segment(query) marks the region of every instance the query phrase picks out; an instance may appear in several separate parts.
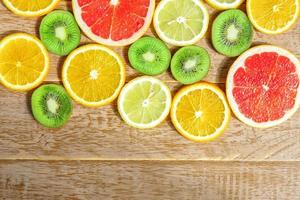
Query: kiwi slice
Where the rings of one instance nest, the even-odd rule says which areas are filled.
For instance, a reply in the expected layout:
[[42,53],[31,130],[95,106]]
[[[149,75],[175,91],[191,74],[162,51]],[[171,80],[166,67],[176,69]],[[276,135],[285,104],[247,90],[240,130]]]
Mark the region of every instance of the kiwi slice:
[[71,115],[73,106],[70,98],[63,87],[59,85],[53,84],[47,84],[49,85],[44,85],[40,87],[33,92],[31,100],[32,110],[33,115],[36,120],[40,123],[46,127],[53,128],[57,128],[63,126],[69,119]]
[[152,37],[147,36],[140,39],[130,46],[128,53],[129,61],[132,67],[138,71],[144,74],[149,75],[156,75],[160,74],[164,72],[168,69],[170,62],[171,58],[171,54],[169,49],[168,48],[165,43],[160,40],[153,37]]
[[253,35],[253,29],[251,24],[248,18],[245,13],[240,10],[236,9],[232,9],[223,12],[217,16],[213,23],[212,30],[212,42],[215,49],[220,53],[229,57],[233,57],[237,56],[241,54],[245,51],[251,46]]
[[48,50],[53,53],[58,55],[63,56],[67,55],[79,45],[81,37],[80,30],[76,22],[74,16],[70,12],[61,10],[57,10],[50,13],[44,17],[42,21],[39,29],[40,35],[41,40]]
[[185,46],[187,47],[183,47],[176,52],[173,57],[171,61],[171,70],[172,74],[175,79],[183,84],[191,84],[201,80],[202,79],[206,76],[210,67],[210,57],[208,53],[204,48],[197,46]]

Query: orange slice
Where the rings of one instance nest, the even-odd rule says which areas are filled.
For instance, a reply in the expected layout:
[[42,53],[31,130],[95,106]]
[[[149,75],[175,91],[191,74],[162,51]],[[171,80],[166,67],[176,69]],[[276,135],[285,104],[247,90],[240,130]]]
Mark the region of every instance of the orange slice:
[[48,72],[49,68],[49,57],[48,53],[43,45],[40,40],[33,36],[28,34],[22,33],[16,33],[18,34],[13,34],[6,37],[0,42],[0,81],[3,85],[12,90],[21,91],[28,91],[38,86],[45,78]]
[[31,17],[36,17],[44,15],[48,13],[54,9],[60,1],[61,0],[3,0],[3,2],[9,10],[10,10],[14,13],[20,16]]
[[125,72],[124,61],[112,50],[104,46],[93,44],[89,44],[81,47],[73,51],[67,58],[64,64],[62,72],[62,77],[65,88],[72,98],[83,105],[91,107],[99,107],[110,103],[116,98],[125,82]]

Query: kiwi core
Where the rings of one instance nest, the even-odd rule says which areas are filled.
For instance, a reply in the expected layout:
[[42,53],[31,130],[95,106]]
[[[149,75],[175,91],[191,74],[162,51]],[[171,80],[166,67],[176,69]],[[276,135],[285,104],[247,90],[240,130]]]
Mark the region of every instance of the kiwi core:
[[192,58],[187,60],[183,63],[183,68],[187,71],[193,70],[196,66],[197,64],[197,59],[196,58]]
[[147,52],[142,55],[144,59],[145,60],[149,62],[153,62],[155,59],[155,54],[152,54],[154,53],[147,51],[149,52]]
[[67,34],[66,29],[64,26],[58,26],[60,27],[56,27],[55,30],[55,37],[62,41],[63,41],[67,38]]
[[59,109],[59,105],[58,103],[55,99],[51,98],[49,98],[46,103],[47,103],[47,107],[50,112],[54,114],[57,113],[58,107]]
[[236,41],[238,38],[239,33],[239,29],[233,24],[232,24],[228,27],[227,32],[227,39],[230,41]]

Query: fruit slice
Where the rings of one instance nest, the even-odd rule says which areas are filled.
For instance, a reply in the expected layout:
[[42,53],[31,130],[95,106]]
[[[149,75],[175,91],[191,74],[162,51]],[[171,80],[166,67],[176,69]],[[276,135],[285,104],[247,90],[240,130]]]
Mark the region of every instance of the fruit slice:
[[177,130],[185,137],[193,141],[198,142],[202,142],[209,141],[213,140],[219,136],[224,132],[228,125],[231,117],[230,109],[226,99],[225,95],[222,90],[213,84],[202,82],[204,83],[198,83],[188,86],[183,87],[175,96],[173,100],[171,111],[171,118],[172,122]]
[[297,110],[300,104],[300,88],[299,84],[300,80],[300,62],[295,56],[286,50],[275,46],[267,45],[261,45],[253,48],[247,51],[236,60],[230,69],[228,74],[226,86],[228,100],[235,115],[243,122],[254,127],[265,128],[277,125],[285,121],[293,115]]
[[120,0],[73,0],[73,9],[77,22],[85,34],[91,39],[99,43],[112,46],[125,46],[134,42],[144,34],[148,28],[151,22],[155,6],[155,0],[140,0],[136,1]]
[[252,26],[248,18],[245,13],[237,9],[232,9],[223,12],[217,16],[213,23],[212,32],[212,42],[215,49],[220,53],[229,57],[234,57],[239,55],[245,51],[250,47],[252,42],[253,32]]
[[300,10],[300,0],[259,0],[261,1],[253,0],[247,0],[247,12],[250,20],[256,29],[264,33],[269,34],[279,34],[284,32],[290,29],[296,22],[299,16]]
[[223,10],[235,8],[239,7],[244,1],[245,0],[206,0],[207,3],[214,8],[219,10]]
[[73,16],[70,12],[61,10],[57,10],[50,13],[44,17],[42,21],[39,29],[40,37],[43,43],[49,51],[55,54],[63,56],[67,55],[79,45],[81,37],[80,30]]
[[67,58],[63,66],[62,75],[62,79],[65,87],[70,96],[78,102],[86,106],[93,107],[99,107],[110,103],[116,98],[125,82],[125,69],[123,60],[113,51],[107,47],[95,44],[89,44],[81,47],[73,51]]
[[28,91],[36,87],[43,82],[48,73],[49,67],[49,57],[48,53],[46,49],[41,42],[35,37],[31,35],[23,33],[15,33],[17,34],[12,34],[4,38],[0,43],[0,81],[3,85],[12,90],[21,91]]
[[44,15],[52,11],[57,5],[60,1],[61,0],[3,0],[3,2],[7,8],[17,15],[28,17],[36,17]]
[[142,73],[148,75],[156,75],[160,74],[164,72],[168,69],[170,63],[171,57],[171,53],[167,46],[160,40],[153,37],[143,37],[130,46],[128,53],[128,57],[131,64],[133,68]]
[[171,94],[169,89],[164,83],[157,79],[152,77],[144,76],[135,79],[126,84],[122,90],[118,99],[118,109],[121,116],[125,122],[131,126],[142,129],[152,128],[160,124],[167,116],[170,110],[171,104]]
[[34,118],[45,127],[53,128],[57,128],[63,126],[69,119],[71,115],[73,106],[70,98],[63,87],[59,85],[53,84],[47,84],[49,85],[44,85],[35,90],[32,95],[31,102],[31,106]]
[[180,49],[175,53],[172,59],[171,64],[171,70],[172,74],[175,79],[183,84],[191,84],[196,82],[204,78],[207,74],[210,67],[210,57],[208,53],[204,48],[196,46],[188,46]]
[[207,30],[209,21],[209,17],[208,12],[204,5],[201,1],[197,0],[162,0],[157,7],[155,12],[153,21],[155,29],[160,38],[166,42],[173,45],[180,46],[190,45],[195,43],[203,37]]

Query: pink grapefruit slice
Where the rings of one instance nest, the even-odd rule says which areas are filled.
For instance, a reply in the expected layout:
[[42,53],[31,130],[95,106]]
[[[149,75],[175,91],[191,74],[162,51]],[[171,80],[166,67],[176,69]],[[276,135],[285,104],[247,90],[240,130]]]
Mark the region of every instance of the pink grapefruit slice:
[[250,49],[240,56],[231,67],[228,73],[226,85],[226,93],[231,107],[236,116],[243,122],[253,127],[264,128],[275,126],[289,119],[297,110],[300,104],[300,62],[293,54],[286,50],[279,47],[268,45],[262,45]]
[[96,42],[106,45],[113,46],[125,46],[134,42],[142,36],[143,36],[151,23],[152,18],[155,6],[155,0],[73,0],[72,3],[74,13],[76,20],[83,31],[88,37]]

